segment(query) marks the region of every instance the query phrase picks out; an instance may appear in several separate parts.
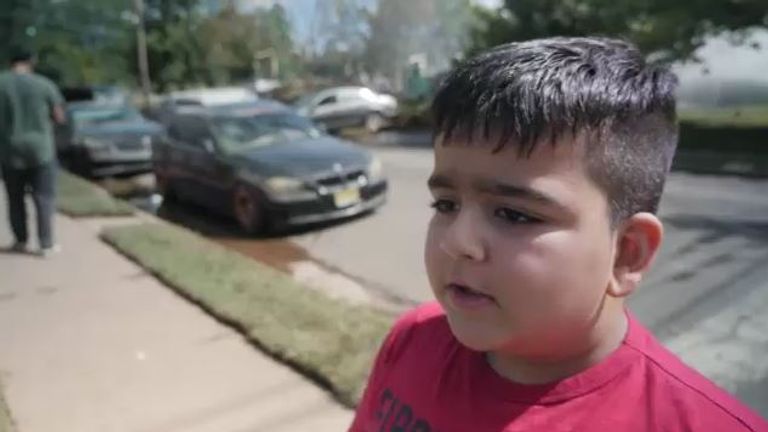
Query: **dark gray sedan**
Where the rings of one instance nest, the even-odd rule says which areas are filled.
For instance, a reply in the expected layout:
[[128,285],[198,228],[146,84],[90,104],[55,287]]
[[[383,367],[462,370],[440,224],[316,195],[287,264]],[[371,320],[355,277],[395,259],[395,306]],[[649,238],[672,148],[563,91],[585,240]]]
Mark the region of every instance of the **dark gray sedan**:
[[176,116],[168,123],[168,139],[154,146],[154,169],[159,189],[166,199],[179,199],[196,203],[233,216],[245,232],[253,233],[272,228],[313,223],[351,216],[374,209],[384,203],[387,186],[380,161],[366,150],[323,133],[307,119],[274,102],[261,102],[236,106],[194,109]]
[[147,120],[133,107],[125,105],[109,105],[88,102],[68,104],[67,109],[68,122],[56,130],[57,149],[62,161],[72,169],[82,174],[90,176],[103,176],[123,174],[134,174],[151,171],[151,158],[152,144],[162,138],[164,130],[161,125]]

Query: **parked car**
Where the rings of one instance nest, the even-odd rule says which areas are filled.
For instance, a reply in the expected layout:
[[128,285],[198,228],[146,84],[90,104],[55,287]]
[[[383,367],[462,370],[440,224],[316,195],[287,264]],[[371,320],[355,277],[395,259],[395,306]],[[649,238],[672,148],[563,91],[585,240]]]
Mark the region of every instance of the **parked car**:
[[131,174],[151,171],[152,163],[151,153],[153,142],[160,140],[164,133],[163,126],[147,120],[134,107],[127,105],[108,105],[81,102],[67,105],[67,123],[56,130],[57,149],[62,162],[81,174],[95,177],[122,174]]
[[68,87],[63,87],[61,91],[64,98],[67,103],[80,102],[88,102],[117,105],[130,103],[130,98],[129,93],[122,88],[117,86],[107,85],[90,85],[92,86]]
[[377,208],[385,202],[387,186],[380,161],[368,151],[323,133],[307,118],[300,116],[284,105],[264,102],[186,111],[175,116],[169,124],[167,140],[155,143],[154,167],[158,188],[165,198],[193,202],[234,217],[244,232],[254,233],[287,226],[307,224],[351,216]]
[[147,112],[148,117],[161,123],[166,123],[176,114],[180,111],[192,107],[213,107],[225,105],[254,102],[260,99],[255,91],[244,87],[220,87],[218,88],[208,88],[173,92],[168,95],[157,105],[149,109]]
[[336,131],[349,127],[364,127],[370,132],[374,133],[389,124],[397,112],[398,106],[397,100],[393,96],[378,93],[366,87],[336,87],[303,97],[296,104],[297,111],[301,114],[309,117],[330,131]]

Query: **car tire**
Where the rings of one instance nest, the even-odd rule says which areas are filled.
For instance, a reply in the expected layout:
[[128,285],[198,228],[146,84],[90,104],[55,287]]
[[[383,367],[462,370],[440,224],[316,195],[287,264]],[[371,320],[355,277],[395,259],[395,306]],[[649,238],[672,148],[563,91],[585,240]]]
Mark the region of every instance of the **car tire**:
[[384,127],[386,123],[386,119],[379,113],[374,112],[367,115],[365,119],[364,125],[366,130],[370,133],[377,133]]
[[262,203],[257,194],[242,184],[237,184],[232,193],[232,212],[240,228],[245,234],[250,235],[260,234],[265,232],[267,228],[266,214]]
[[179,197],[174,188],[170,180],[165,176],[155,173],[155,188],[157,193],[163,196],[163,201],[168,202],[179,202]]

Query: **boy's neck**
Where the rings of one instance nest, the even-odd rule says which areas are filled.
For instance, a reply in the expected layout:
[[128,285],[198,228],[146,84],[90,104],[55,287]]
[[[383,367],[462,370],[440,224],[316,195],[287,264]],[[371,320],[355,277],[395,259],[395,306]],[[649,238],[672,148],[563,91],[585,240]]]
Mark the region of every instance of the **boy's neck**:
[[530,385],[551,383],[577,374],[600,362],[616,350],[622,343],[628,330],[628,319],[621,306],[613,313],[604,313],[593,328],[593,332],[590,336],[585,348],[582,352],[557,358],[553,357],[545,361],[538,359],[528,359],[508,355],[502,352],[490,352],[486,354],[487,361],[498,374],[516,383]]

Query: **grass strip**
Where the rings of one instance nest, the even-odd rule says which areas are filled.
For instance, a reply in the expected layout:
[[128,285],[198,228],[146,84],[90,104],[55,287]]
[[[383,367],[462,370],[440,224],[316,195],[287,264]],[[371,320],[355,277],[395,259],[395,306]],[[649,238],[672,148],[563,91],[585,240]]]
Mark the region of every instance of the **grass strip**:
[[110,228],[103,231],[102,238],[122,253],[138,263],[173,289],[223,322],[236,328],[258,347],[275,358],[293,367],[331,391],[341,403],[351,407],[359,400],[375,353],[392,321],[392,317],[367,306],[353,305],[299,285],[287,275],[239,254],[225,249],[183,229],[163,224],[154,223]]
[[72,217],[96,217],[129,216],[134,213],[134,209],[128,204],[114,198],[105,190],[91,183],[68,172],[60,170],[57,181],[57,207],[60,212]]

